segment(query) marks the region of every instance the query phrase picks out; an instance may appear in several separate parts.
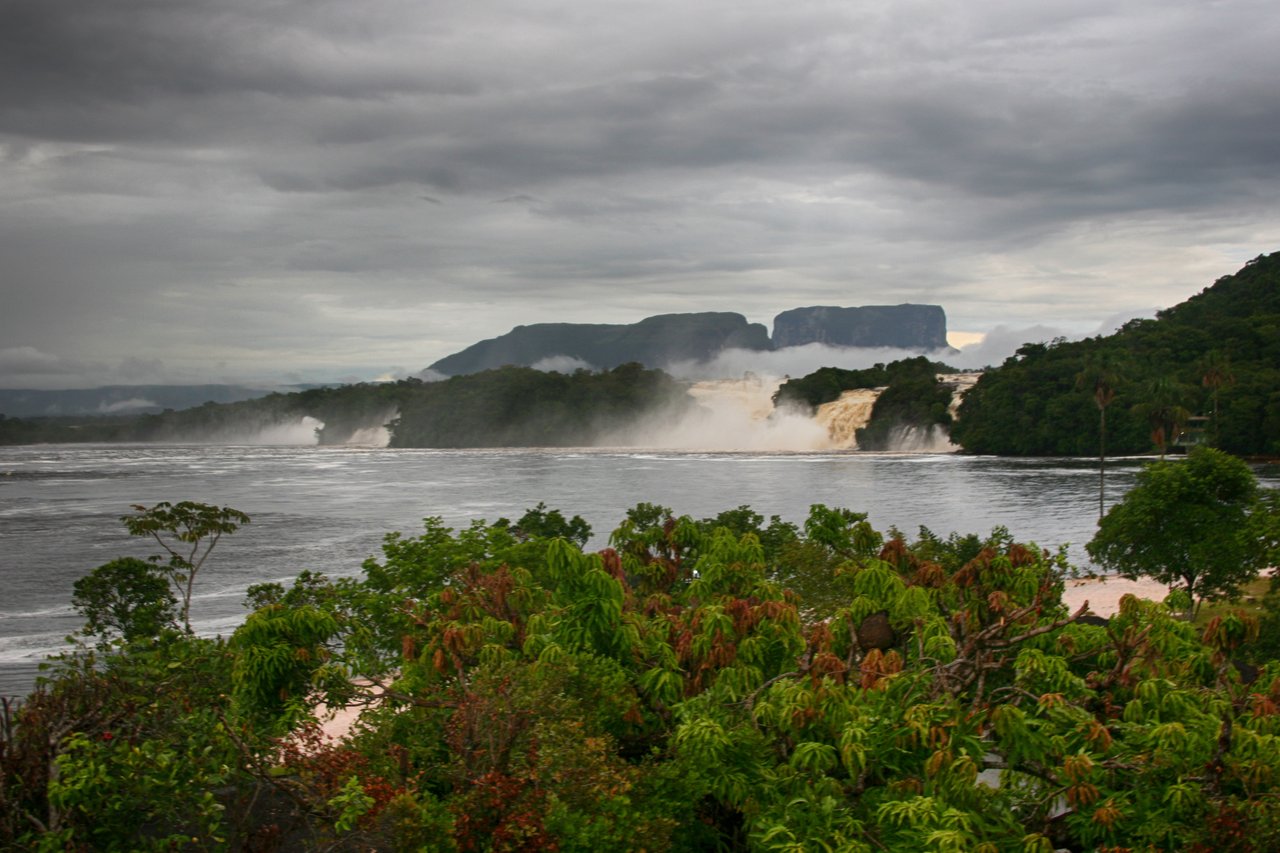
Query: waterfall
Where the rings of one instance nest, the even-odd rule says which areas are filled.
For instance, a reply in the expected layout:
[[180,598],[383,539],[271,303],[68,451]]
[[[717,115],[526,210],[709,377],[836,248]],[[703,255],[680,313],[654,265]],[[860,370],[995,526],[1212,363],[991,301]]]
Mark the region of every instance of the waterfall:
[[[688,386],[688,392],[699,404],[698,409],[675,422],[658,412],[601,436],[597,444],[608,447],[629,446],[707,451],[737,451],[796,452],[856,449],[856,430],[868,424],[876,401],[884,388],[847,390],[836,400],[822,405],[812,417],[804,407],[786,407],[775,410],[772,399],[783,380],[747,372],[741,378],[697,381]],[[934,452],[953,450],[944,428],[924,430],[905,429],[896,437],[895,449]],[[941,375],[940,380],[953,387],[952,413],[958,405],[961,395],[977,380],[977,374]]]
[[973,387],[981,376],[982,372],[968,372],[970,373],[947,374],[938,374],[937,379],[943,384],[952,388],[952,397],[949,407],[949,413],[953,420],[958,416],[959,407],[966,392]]
[[837,400],[823,404],[819,408],[815,418],[827,431],[834,446],[844,449],[852,449],[856,447],[856,430],[865,427],[870,420],[875,401],[885,388],[854,389],[843,392]]
[[889,449],[899,452],[924,453],[955,453],[959,448],[951,442],[947,430],[940,426],[919,427],[915,426],[903,427],[899,426],[891,430],[889,438]]
[[246,429],[244,433],[234,438],[224,436],[219,438],[222,443],[241,443],[251,445],[286,446],[305,446],[318,444],[318,430],[323,428],[323,422],[311,416],[304,416],[299,420],[274,424],[252,431]]
[[357,428],[343,444],[350,446],[356,446],[380,448],[388,447],[390,443],[390,430],[384,425]]
[[804,412],[794,409],[774,410],[772,398],[781,383],[780,379],[760,376],[748,372],[739,379],[696,381],[687,392],[697,400],[700,408],[674,425],[663,419],[643,419],[624,430],[602,437],[601,446],[621,445],[715,451],[818,451],[831,449],[833,445],[826,430]]
[[691,386],[688,393],[703,405],[714,410],[732,410],[753,422],[766,421],[773,412],[772,398],[781,383],[778,379],[767,381],[752,373],[747,373],[740,379],[698,381]]

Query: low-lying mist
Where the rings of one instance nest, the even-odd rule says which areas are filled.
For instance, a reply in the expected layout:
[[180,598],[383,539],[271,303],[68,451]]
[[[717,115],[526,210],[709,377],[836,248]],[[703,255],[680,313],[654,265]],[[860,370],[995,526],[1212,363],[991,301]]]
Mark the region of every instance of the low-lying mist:
[[[167,437],[167,441],[179,443],[258,446],[319,446],[326,426],[324,422],[312,416],[267,423],[230,425],[213,429],[181,431]],[[338,439],[328,438],[322,443],[332,446],[387,447],[390,442],[390,432],[383,423],[356,428]]]
[[749,376],[734,380],[708,380],[692,384],[689,392],[699,404],[694,410],[675,418],[666,410],[652,412],[639,421],[622,428],[605,431],[596,443],[601,446],[626,446],[703,451],[814,451],[835,449],[835,444],[825,426],[804,412],[797,410],[774,411],[772,397],[783,380],[772,377]]
[[769,377],[801,377],[824,367],[835,367],[845,369],[864,369],[879,363],[887,363],[924,355],[931,360],[951,363],[962,352],[951,348],[929,351],[911,349],[838,347],[819,343],[768,351],[733,349],[722,350],[713,360],[699,362],[675,362],[665,366],[664,370],[677,378],[693,381],[736,378],[748,373]]

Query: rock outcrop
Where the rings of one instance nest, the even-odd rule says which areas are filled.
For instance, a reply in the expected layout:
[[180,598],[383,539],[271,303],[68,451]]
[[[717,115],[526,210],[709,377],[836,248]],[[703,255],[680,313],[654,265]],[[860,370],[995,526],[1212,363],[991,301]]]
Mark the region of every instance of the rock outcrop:
[[726,349],[770,350],[771,346],[766,329],[762,324],[750,323],[741,314],[725,312],[656,315],[633,324],[594,324],[548,323],[518,326],[503,336],[482,341],[432,364],[430,369],[448,375],[467,374],[508,365],[533,366],[546,359],[561,357],[579,360],[597,369],[610,369],[629,362],[638,362],[648,367],[662,367],[678,361],[706,361]]
[[779,348],[816,343],[845,347],[886,347],[930,350],[947,348],[945,313],[939,305],[902,304],[894,306],[843,307],[821,306],[791,309],[775,316],[772,341],[775,348]]

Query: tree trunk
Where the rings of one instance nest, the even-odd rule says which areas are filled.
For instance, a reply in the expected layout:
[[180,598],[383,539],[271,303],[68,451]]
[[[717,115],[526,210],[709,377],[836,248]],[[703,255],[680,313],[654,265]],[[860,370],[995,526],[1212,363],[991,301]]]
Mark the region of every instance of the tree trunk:
[[1106,435],[1105,412],[1105,407],[1100,407],[1100,437],[1099,460],[1099,519],[1101,520],[1105,513],[1105,443]]

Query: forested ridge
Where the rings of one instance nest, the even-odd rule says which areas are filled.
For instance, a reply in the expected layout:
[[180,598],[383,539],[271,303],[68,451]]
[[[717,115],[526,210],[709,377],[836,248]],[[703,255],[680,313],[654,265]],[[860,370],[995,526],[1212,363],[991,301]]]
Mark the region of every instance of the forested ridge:
[[697,407],[683,385],[662,371],[631,363],[607,371],[593,372],[582,370],[567,374],[512,367],[453,377],[441,382],[423,384],[402,399],[398,418],[390,424],[392,447],[585,446],[648,417],[677,418]]
[[[1264,853],[1280,846],[1280,607],[1263,618],[1232,610],[1193,626],[1164,604],[1126,597],[1112,620],[1090,620],[1063,605],[1064,559],[998,529],[987,536],[877,531],[858,512],[815,505],[802,525],[764,517],[743,506],[700,521],[652,504],[636,504],[598,553],[586,553],[589,526],[539,504],[520,518],[451,529],[430,518],[417,536],[391,535],[358,576],[333,579],[303,571],[291,584],[264,583],[248,590],[249,618],[228,640],[195,637],[186,624],[192,574],[215,572],[206,562],[212,542],[250,520],[231,508],[185,503],[134,508],[125,526],[165,548],[156,563],[128,558],[103,565],[75,586],[86,630],[25,701],[5,704],[0,727],[0,842],[14,850],[843,851],[975,851],[979,853],[1168,850]],[[367,708],[348,740],[326,741],[315,726],[316,701]],[[1271,560],[1280,555],[1280,506],[1259,503]]]
[[950,437],[968,452],[1008,455],[1098,455],[1101,407],[1105,409],[1106,447],[1110,453],[1143,453],[1173,444],[1179,432],[1194,424],[1205,442],[1239,455],[1280,455],[1280,252],[1260,257],[1181,304],[1159,313],[1155,319],[1133,320],[1113,334],[1075,342],[1058,341],[1024,345],[998,368],[987,371],[965,397]]
[[299,423],[307,416],[323,423],[316,433],[320,444],[345,444],[358,430],[388,426],[392,447],[578,446],[591,444],[598,437],[631,424],[644,416],[677,417],[696,406],[683,385],[662,372],[631,363],[606,371],[545,372],[523,367],[507,367],[431,382],[413,379],[310,389],[291,393],[275,393],[253,400],[224,404],[210,402],[190,409],[127,417],[93,416],[0,419],[0,444],[95,442],[251,442],[264,431]]

